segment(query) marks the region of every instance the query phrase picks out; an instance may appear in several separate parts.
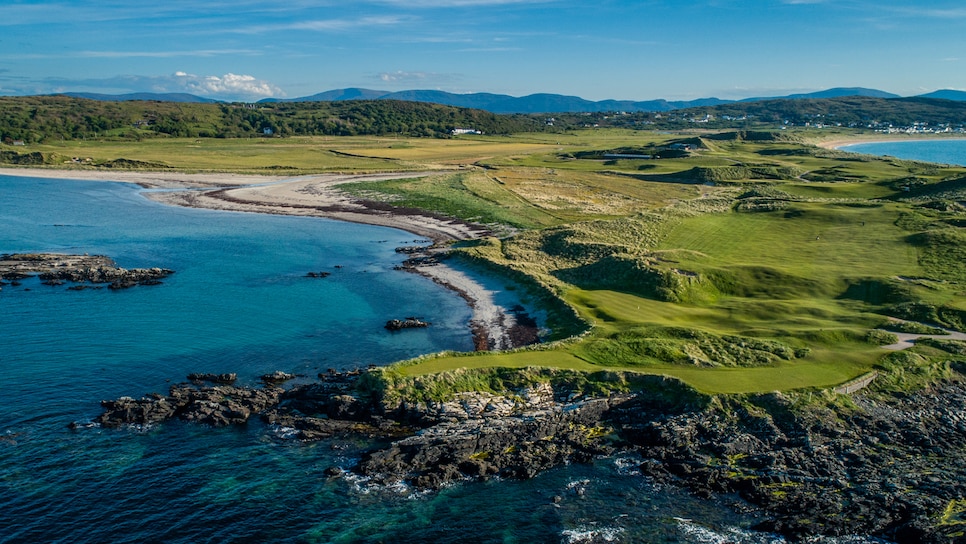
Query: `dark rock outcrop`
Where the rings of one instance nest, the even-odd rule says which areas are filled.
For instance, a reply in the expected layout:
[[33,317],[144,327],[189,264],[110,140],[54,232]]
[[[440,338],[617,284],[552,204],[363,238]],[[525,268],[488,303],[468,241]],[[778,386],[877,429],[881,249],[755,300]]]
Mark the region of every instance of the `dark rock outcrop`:
[[966,494],[966,388],[961,384],[950,384],[932,391],[887,398],[854,397],[859,410],[838,412],[830,408],[810,413],[793,410],[791,401],[778,393],[753,397],[748,404],[729,401],[719,410],[645,416],[630,405],[613,420],[633,449],[647,460],[640,466],[643,473],[661,482],[679,484],[704,497],[735,493],[770,516],[756,528],[782,534],[797,540],[814,535],[874,535],[898,542],[951,542],[957,527],[939,528],[934,521]]
[[407,317],[403,320],[397,319],[388,320],[384,328],[391,331],[395,331],[412,328],[423,328],[427,327],[431,324],[414,317]]
[[503,397],[494,397],[475,393],[466,395],[457,404],[443,403],[436,414],[423,414],[428,419],[439,418],[439,422],[415,434],[394,442],[388,447],[368,453],[354,470],[381,482],[406,480],[418,487],[435,489],[453,480],[469,478],[484,478],[496,475],[513,478],[531,478],[543,470],[571,462],[587,462],[596,457],[615,452],[606,437],[610,429],[601,425],[605,413],[626,398],[598,399],[561,405],[552,401],[529,406],[515,403]]
[[169,395],[152,394],[138,399],[127,397],[101,402],[104,412],[94,421],[106,427],[116,427],[133,424],[142,425],[159,423],[172,418],[215,426],[221,426],[244,423],[254,414],[262,412],[277,404],[282,390],[275,388],[255,389],[223,385],[208,387],[196,387],[189,384],[177,384],[170,387]]
[[216,384],[229,385],[233,384],[237,379],[237,373],[224,373],[220,374],[206,373],[192,373],[187,375],[187,380],[194,382],[208,382]]
[[259,413],[267,423],[291,430],[298,440],[314,440],[349,434],[378,438],[381,445],[366,453],[351,470],[380,483],[405,481],[418,488],[437,489],[450,481],[488,477],[529,478],[548,468],[571,462],[584,462],[619,451],[638,453],[641,473],[659,483],[680,486],[701,497],[739,497],[758,510],[763,520],[757,528],[798,540],[817,535],[873,535],[897,542],[953,542],[966,523],[961,519],[966,488],[966,384],[953,381],[928,391],[895,395],[855,396],[847,409],[819,402],[805,411],[793,399],[778,393],[745,397],[720,397],[711,402],[699,402],[651,392],[585,399],[543,383],[501,395],[480,392],[462,393],[445,402],[387,404],[384,399],[357,392],[360,373],[328,372],[316,382],[288,389],[262,388],[172,386],[170,394],[102,402],[105,412],[96,421],[105,426],[153,423],[173,418],[216,426],[240,423]]
[[277,370],[272,373],[263,375],[260,378],[261,381],[267,384],[279,384],[296,378],[297,376],[293,374],[287,373]]
[[55,282],[62,284],[66,281],[77,283],[87,282],[97,284],[109,283],[109,288],[115,290],[129,288],[138,285],[159,285],[161,280],[174,272],[172,270],[159,268],[139,269],[127,269],[116,267],[107,267],[73,269],[53,270],[41,273],[39,276],[44,283]]
[[10,254],[0,255],[0,276],[7,279],[21,279],[37,274],[43,283],[49,285],[62,285],[66,282],[100,284],[109,284],[109,288],[115,290],[124,289],[138,285],[160,285],[160,280],[174,273],[171,269],[147,268],[126,269],[117,267],[111,259],[105,256],[73,255],[46,253],[31,254]]

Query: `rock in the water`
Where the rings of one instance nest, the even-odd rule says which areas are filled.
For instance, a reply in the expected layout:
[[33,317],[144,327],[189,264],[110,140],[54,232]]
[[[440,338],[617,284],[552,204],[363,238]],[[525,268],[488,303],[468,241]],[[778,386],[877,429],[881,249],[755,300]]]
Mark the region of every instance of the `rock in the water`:
[[261,389],[244,388],[224,385],[197,388],[187,384],[172,385],[168,396],[153,394],[137,400],[129,397],[122,397],[113,401],[102,401],[101,405],[105,411],[95,420],[105,427],[115,427],[133,424],[153,424],[177,417],[183,420],[216,426],[244,423],[254,414],[259,413],[277,404],[281,393],[280,389],[273,388]]
[[231,385],[237,380],[237,373],[224,373],[220,374],[208,373],[192,373],[187,376],[187,380],[194,382],[208,382],[216,384]]
[[48,285],[61,285],[67,282],[79,283],[110,284],[110,288],[115,290],[124,289],[138,285],[158,285],[161,279],[175,272],[171,270],[156,267],[144,269],[126,269],[117,267],[113,261],[106,256],[73,255],[49,253],[36,253],[34,254],[10,254],[0,255],[0,277],[8,279],[22,279],[32,275],[39,275],[42,282]]
[[283,372],[279,370],[277,370],[272,373],[263,375],[259,379],[265,383],[276,384],[282,383],[286,381],[291,380],[297,377],[296,375]]
[[385,328],[391,331],[396,331],[411,328],[422,328],[427,327],[431,324],[414,317],[408,317],[402,320],[398,319],[394,319],[387,321]]

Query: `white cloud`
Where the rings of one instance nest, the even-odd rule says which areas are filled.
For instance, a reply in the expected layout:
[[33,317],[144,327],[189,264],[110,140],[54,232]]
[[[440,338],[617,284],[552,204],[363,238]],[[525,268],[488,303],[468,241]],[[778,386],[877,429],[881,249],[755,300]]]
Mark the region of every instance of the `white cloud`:
[[198,76],[179,71],[173,75],[172,82],[179,86],[186,92],[207,96],[239,98],[262,98],[280,96],[284,96],[284,92],[279,88],[264,80],[258,79],[250,75],[242,75],[230,73],[220,76]]
[[232,32],[251,34],[297,30],[324,32],[339,32],[362,28],[383,27],[398,25],[411,20],[411,18],[398,16],[372,16],[355,19],[328,19],[297,21],[290,23],[284,23],[268,25],[258,25],[238,28]]
[[379,74],[378,78],[384,82],[397,82],[420,81],[426,80],[429,75],[423,72],[414,72],[396,71],[394,72],[386,72]]
[[262,80],[250,75],[242,75],[230,73],[219,76],[200,76],[181,71],[169,75],[161,76],[124,75],[105,78],[71,79],[67,78],[52,78],[34,79],[15,77],[0,73],[0,82],[6,91],[16,94],[46,94],[59,92],[84,91],[115,93],[150,92],[157,93],[188,93],[223,100],[254,100],[270,97],[285,97],[284,91],[266,80]]
[[416,85],[435,88],[442,86],[448,86],[460,80],[464,77],[459,74],[396,70],[392,72],[385,72],[373,75],[373,78],[378,80],[382,83],[388,84],[395,88],[403,86],[408,87]]
[[323,20],[297,22],[290,25],[289,28],[296,29],[322,31],[338,31],[361,27],[388,26],[399,24],[404,19],[396,16],[381,16],[377,17],[365,17],[358,19],[345,19]]

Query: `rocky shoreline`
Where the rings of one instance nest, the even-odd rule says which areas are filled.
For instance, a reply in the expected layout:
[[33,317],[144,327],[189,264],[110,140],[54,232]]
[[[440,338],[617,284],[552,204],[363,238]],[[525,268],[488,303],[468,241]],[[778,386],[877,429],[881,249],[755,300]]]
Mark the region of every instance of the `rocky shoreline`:
[[77,290],[88,288],[100,288],[104,283],[112,290],[126,289],[139,285],[159,285],[162,279],[175,272],[161,267],[128,269],[117,267],[112,259],[101,255],[75,255],[52,253],[28,253],[24,254],[0,254],[0,278],[10,281],[16,287],[22,279],[37,275],[45,285],[62,285],[68,282],[76,284],[68,289]]
[[621,452],[638,455],[642,474],[656,482],[684,487],[700,497],[721,499],[765,519],[755,529],[778,533],[796,541],[819,535],[870,535],[896,542],[953,542],[962,537],[966,524],[966,385],[958,372],[954,380],[913,394],[861,394],[801,406],[801,398],[779,393],[738,397],[709,397],[697,394],[678,382],[658,376],[638,377],[641,392],[586,398],[564,378],[532,383],[501,395],[480,392],[460,393],[444,403],[387,400],[369,372],[328,372],[315,381],[284,390],[271,380],[258,388],[183,383],[171,386],[170,394],[102,401],[104,412],[94,420],[101,426],[147,425],[173,419],[216,426],[240,424],[255,416],[286,430],[296,439],[309,441],[352,434],[378,440],[353,467],[330,467],[326,472],[335,477],[348,470],[381,485],[402,481],[421,489],[433,490],[455,481],[495,477],[530,478],[544,470],[567,463],[584,462]]

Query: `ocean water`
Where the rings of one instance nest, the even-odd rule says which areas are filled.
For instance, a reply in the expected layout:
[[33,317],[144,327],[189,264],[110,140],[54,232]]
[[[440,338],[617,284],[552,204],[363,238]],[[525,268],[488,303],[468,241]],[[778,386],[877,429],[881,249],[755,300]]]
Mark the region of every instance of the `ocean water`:
[[[470,350],[469,310],[461,298],[421,277],[391,270],[402,259],[393,248],[413,241],[415,236],[396,230],[316,219],[185,209],[153,203],[134,185],[0,176],[0,253],[39,251],[109,254],[123,267],[159,266],[177,270],[162,285],[115,292],[107,290],[70,291],[29,280],[0,292],[0,543],[402,542],[582,543],[587,542],[782,542],[778,537],[745,530],[752,522],[721,503],[696,499],[676,489],[656,487],[636,471],[637,460],[626,457],[554,469],[530,481],[463,482],[436,493],[418,493],[404,486],[380,488],[354,477],[329,479],[323,471],[333,465],[349,467],[370,444],[354,438],[299,444],[260,422],[218,430],[176,421],[146,428],[68,430],[67,425],[97,416],[101,399],[163,391],[190,372],[238,372],[241,383],[254,383],[258,375],[278,369],[310,376],[325,370],[364,367],[446,349]],[[433,327],[393,334],[381,328],[387,318],[417,314],[434,323]],[[304,278],[306,271],[332,271],[325,279]]]
[[948,139],[942,140],[895,141],[857,144],[845,146],[838,148],[844,151],[875,155],[887,155],[903,159],[916,160],[935,163],[961,165],[966,166],[966,139]]

